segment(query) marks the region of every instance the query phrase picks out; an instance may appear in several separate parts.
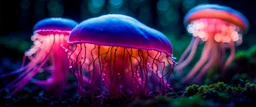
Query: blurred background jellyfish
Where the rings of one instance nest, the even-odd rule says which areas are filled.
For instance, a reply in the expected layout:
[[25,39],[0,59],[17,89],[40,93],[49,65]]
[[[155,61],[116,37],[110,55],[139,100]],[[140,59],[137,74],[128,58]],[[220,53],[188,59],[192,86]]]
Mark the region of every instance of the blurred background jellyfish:
[[[149,95],[150,92],[157,92],[162,93],[167,91],[170,86],[170,80],[169,78],[173,70],[174,63],[172,55],[172,48],[171,44],[165,35],[156,30],[150,28],[131,17],[123,15],[111,14],[85,20],[72,30],[69,38],[68,57],[70,62],[70,66],[78,81],[78,88],[80,92],[88,91],[85,93],[92,95],[92,97],[99,96],[108,96],[112,98],[118,98],[133,95],[131,96]],[[84,90],[84,86],[88,88],[88,90]]]
[[[190,44],[184,52],[179,61],[179,63],[176,67],[177,71],[181,71],[184,67],[188,65],[193,58],[200,41],[206,42],[205,43],[201,57],[193,68],[187,75],[185,78],[185,81],[189,81],[201,68],[201,70],[195,78],[197,82],[209,69],[209,68],[214,66],[218,64],[223,64],[224,65],[223,69],[223,73],[231,63],[234,58],[235,50],[235,46],[242,43],[242,34],[246,33],[249,27],[248,20],[239,12],[229,7],[213,4],[202,4],[204,5],[199,5],[191,9],[187,14],[184,19],[184,25],[186,26],[187,30],[193,37]],[[225,48],[230,48],[230,54],[224,63],[225,55]]]
[[[26,52],[23,59],[23,63],[21,68],[15,71],[10,72],[1,76],[4,77],[19,73],[19,76],[5,87],[7,89],[11,89],[11,95],[12,95],[22,88],[30,81],[35,84],[45,86],[49,88],[47,89],[52,89],[56,95],[60,95],[63,91],[68,74],[69,70],[68,65],[68,61],[66,53],[62,47],[67,45],[67,40],[71,30],[75,27],[78,23],[70,19],[62,18],[48,18],[40,21],[35,25],[33,29],[34,33],[31,39],[34,43],[32,47]],[[50,73],[50,77],[45,80],[38,80],[34,78],[38,73],[46,71]],[[30,60],[29,62],[26,62],[26,58]]]

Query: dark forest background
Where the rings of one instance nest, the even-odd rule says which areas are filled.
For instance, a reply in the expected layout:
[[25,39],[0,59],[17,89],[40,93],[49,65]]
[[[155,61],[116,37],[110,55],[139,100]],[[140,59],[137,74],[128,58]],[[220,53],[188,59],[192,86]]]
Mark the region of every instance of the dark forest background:
[[32,28],[39,20],[50,17],[63,17],[72,19],[78,22],[80,22],[89,18],[112,13],[123,14],[131,16],[137,19],[143,23],[160,31],[166,34],[172,43],[174,48],[174,55],[178,58],[185,49],[192,37],[188,35],[185,28],[183,24],[183,19],[188,10],[196,5],[204,3],[211,3],[229,6],[239,11],[247,17],[250,23],[250,28],[247,34],[243,35],[243,43],[236,48],[239,50],[245,50],[256,44],[256,37],[255,33],[256,23],[256,7],[255,0],[0,0],[0,42],[1,54],[0,52],[1,59],[9,59],[5,57],[10,57],[10,59],[16,59],[20,61],[25,51],[29,49],[33,42],[30,39],[33,33]]

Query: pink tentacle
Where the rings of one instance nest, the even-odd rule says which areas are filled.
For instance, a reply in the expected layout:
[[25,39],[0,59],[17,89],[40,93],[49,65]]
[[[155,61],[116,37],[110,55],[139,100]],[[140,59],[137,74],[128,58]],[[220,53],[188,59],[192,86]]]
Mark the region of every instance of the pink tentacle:
[[204,76],[211,66],[212,67],[214,64],[214,62],[215,64],[218,59],[219,55],[218,56],[218,52],[217,50],[216,52],[217,48],[216,46],[211,47],[213,48],[212,53],[211,51],[212,54],[209,60],[201,70],[197,76],[195,77],[194,82],[200,83],[199,82],[202,78],[202,76]]
[[0,75],[0,78],[4,78],[8,76],[10,76],[21,72],[25,70],[26,69],[28,69],[28,66],[24,66],[26,67],[23,67],[14,71],[13,71],[3,74]]
[[182,54],[178,62],[183,62],[184,61],[186,56],[187,56],[190,51],[191,50],[196,38],[192,38],[191,42],[190,43],[186,49]]
[[[37,66],[36,63],[32,62],[27,63],[29,64],[24,65],[25,61],[25,59],[23,59],[23,62],[22,67],[14,71],[9,72],[4,74],[1,74],[0,78],[4,78],[8,76],[14,75],[18,73],[23,72],[21,75],[20,73],[20,75],[17,79],[19,79],[24,76],[32,69],[36,66]],[[44,56],[40,56],[40,58],[42,57],[46,57]],[[27,70],[24,72],[22,71]],[[24,57],[26,57],[25,54]],[[39,61],[34,61],[37,62]],[[18,80],[14,80],[16,81]]]
[[196,73],[203,65],[208,60],[210,51],[211,51],[211,47],[212,43],[211,44],[209,40],[204,47],[203,52],[202,51],[201,57],[197,63],[194,67],[184,79],[184,82],[188,82]]
[[46,57],[39,66],[35,68],[21,80],[17,83],[11,87],[10,88],[14,87],[12,88],[16,87],[15,88],[11,93],[11,95],[13,95],[28,83],[31,79],[31,78],[35,76],[39,71],[38,69],[42,67],[46,62],[48,58],[49,57]]
[[[197,37],[194,41],[193,46],[190,48],[192,48],[190,53],[186,60],[182,62],[179,62],[181,63],[176,66],[176,70],[182,72],[181,70],[187,65],[190,63],[196,52],[198,44],[200,39],[198,38]],[[183,74],[181,73],[180,73],[181,75]]]
[[32,78],[30,82],[38,85],[44,85],[44,86],[52,84],[53,80],[52,82],[52,78],[50,78],[46,80],[40,80]]
[[[31,62],[26,66],[30,67],[18,77],[5,87],[6,88],[15,88],[11,93],[11,95],[15,94],[18,91],[28,83],[31,79],[32,78],[38,73],[40,68],[45,65],[45,64],[47,61],[49,57],[49,55],[51,52],[55,44],[55,37],[53,37],[53,41],[51,46],[49,50],[48,50],[46,54],[45,55],[43,50],[39,52],[44,54],[38,54],[36,54],[41,56],[42,57],[37,57],[36,62],[39,62],[40,65],[38,66],[36,66],[36,63]],[[40,61],[37,60],[39,60],[42,59],[40,63]],[[32,61],[34,61],[33,59]],[[37,67],[34,67],[35,66]],[[21,81],[18,81],[19,80]],[[16,83],[17,82],[19,83]]]
[[24,54],[21,67],[25,67],[23,66],[25,65],[27,56],[25,55]]
[[224,65],[223,72],[224,73],[227,69],[228,67],[232,62],[235,56],[235,47],[233,42],[231,42],[229,43],[230,51],[230,55]]

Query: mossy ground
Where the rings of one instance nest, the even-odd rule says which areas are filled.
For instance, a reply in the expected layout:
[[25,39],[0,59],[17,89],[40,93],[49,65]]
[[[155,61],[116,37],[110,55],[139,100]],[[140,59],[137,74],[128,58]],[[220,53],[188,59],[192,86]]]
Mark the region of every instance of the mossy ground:
[[[218,73],[218,69],[214,68],[210,70],[203,80],[202,84],[192,84],[183,86],[177,82],[180,79],[175,80],[173,86],[175,92],[171,91],[165,95],[153,95],[146,97],[140,97],[127,99],[127,98],[112,99],[108,98],[99,97],[93,99],[89,97],[79,97],[76,93],[76,89],[74,87],[67,91],[65,95],[61,99],[59,98],[49,97],[49,93],[48,96],[41,87],[36,87],[33,85],[28,85],[14,96],[10,97],[6,96],[8,92],[8,90],[4,92],[0,93],[0,107],[27,106],[32,105],[36,107],[61,107],[84,106],[110,106],[108,107],[117,106],[182,106],[223,106],[256,105],[256,81],[255,77],[256,75],[255,71],[256,67],[256,46],[252,46],[249,50],[239,51],[236,53],[236,57],[234,61],[228,70],[223,76]],[[19,67],[21,62],[18,56],[22,56],[24,54],[24,50],[18,50],[13,47],[8,47],[5,45],[1,45],[1,49],[5,49],[5,53],[1,53],[1,56],[11,56],[9,57],[0,57],[0,71],[10,71],[14,69]],[[7,79],[1,79],[1,83],[0,86],[3,87],[7,82],[12,79],[11,77]]]

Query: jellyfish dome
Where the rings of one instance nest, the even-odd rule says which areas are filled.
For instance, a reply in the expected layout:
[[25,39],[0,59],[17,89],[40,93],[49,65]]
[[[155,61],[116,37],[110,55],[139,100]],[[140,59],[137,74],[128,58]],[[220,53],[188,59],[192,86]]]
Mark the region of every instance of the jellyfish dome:
[[[231,63],[234,57],[235,51],[235,46],[242,43],[242,35],[248,31],[249,27],[249,23],[245,16],[239,12],[229,7],[215,4],[202,4],[204,5],[199,5],[191,9],[187,14],[184,19],[184,25],[186,26],[187,30],[193,37],[190,44],[183,54],[180,59],[176,69],[179,71],[189,64],[193,57],[197,48],[198,44],[200,40],[206,43],[205,44],[201,57],[198,62],[190,72],[185,78],[186,81],[188,81],[195,75],[197,71],[201,69],[201,70],[195,80],[197,81],[212,67],[218,64],[223,65],[223,73]],[[225,48],[230,48],[230,54],[227,60],[228,61],[224,61],[225,57]]]
[[131,17],[123,15],[109,14],[98,17],[89,19],[82,22],[72,30],[68,42],[70,45],[68,53],[70,61],[70,66],[72,69],[73,73],[77,74],[78,84],[79,91],[87,91],[83,88],[88,87],[87,93],[93,95],[106,95],[112,98],[116,98],[131,95],[148,95],[150,91],[161,92],[165,92],[168,90],[170,77],[174,64],[172,57],[172,48],[171,44],[165,35],[156,30],[150,28]]
[[40,21],[35,25],[33,29],[34,33],[41,34],[39,35],[44,35],[46,36],[52,34],[64,34],[69,35],[69,34],[71,31],[78,23],[73,20],[65,18],[46,18],[48,19],[44,19]]
[[[62,47],[67,45],[68,37],[71,31],[78,23],[70,19],[62,18],[47,18],[40,21],[35,25],[33,30],[34,34],[31,38],[34,43],[32,47],[25,53],[23,60],[22,67],[15,71],[13,71],[1,76],[4,77],[15,74],[20,74],[17,78],[4,88],[13,89],[11,95],[15,93],[22,88],[29,82],[31,82],[38,85],[42,85],[48,87],[52,87],[53,93],[60,95],[64,88],[68,74],[69,69],[68,66],[68,60],[66,56],[66,53]],[[37,74],[47,72],[51,75],[45,80],[39,80],[34,78]],[[31,61],[26,62],[27,58]]]

